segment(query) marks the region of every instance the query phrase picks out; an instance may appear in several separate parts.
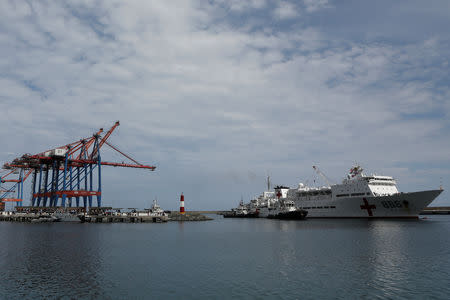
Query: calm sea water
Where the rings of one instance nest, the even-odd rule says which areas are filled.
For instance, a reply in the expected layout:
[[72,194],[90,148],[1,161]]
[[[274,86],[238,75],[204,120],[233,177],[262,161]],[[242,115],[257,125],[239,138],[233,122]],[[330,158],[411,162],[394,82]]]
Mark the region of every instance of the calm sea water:
[[0,299],[24,298],[153,299],[358,299],[450,299],[450,216],[431,216],[424,220],[413,221],[395,220],[325,220],[285,221],[258,219],[225,219],[217,215],[215,221],[156,224],[96,224],[58,223],[52,224],[0,223]]

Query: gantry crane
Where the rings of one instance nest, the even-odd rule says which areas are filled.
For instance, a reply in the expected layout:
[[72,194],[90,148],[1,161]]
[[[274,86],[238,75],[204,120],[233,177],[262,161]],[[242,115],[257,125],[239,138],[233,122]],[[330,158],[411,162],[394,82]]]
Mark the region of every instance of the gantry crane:
[[[17,202],[17,206],[21,206],[23,199],[23,183],[33,172],[32,181],[31,205],[39,207],[58,206],[65,207],[68,199],[68,206],[72,206],[72,198],[75,197],[76,207],[80,206],[79,200],[82,196],[84,208],[92,207],[92,197],[97,196],[97,206],[101,207],[102,184],[101,179],[101,166],[123,167],[145,169],[154,171],[156,167],[141,164],[106,141],[120,124],[118,120],[102,137],[103,127],[91,137],[33,155],[27,154],[15,159],[11,162],[3,164],[3,168],[11,171],[0,178],[2,183],[16,183],[11,187],[3,190],[0,194],[0,202]],[[129,159],[131,163],[122,163],[102,161],[100,151],[104,144]],[[97,189],[94,190],[94,170],[97,174]],[[6,179],[11,174],[19,174],[19,179]],[[17,187],[17,198],[8,197]]]

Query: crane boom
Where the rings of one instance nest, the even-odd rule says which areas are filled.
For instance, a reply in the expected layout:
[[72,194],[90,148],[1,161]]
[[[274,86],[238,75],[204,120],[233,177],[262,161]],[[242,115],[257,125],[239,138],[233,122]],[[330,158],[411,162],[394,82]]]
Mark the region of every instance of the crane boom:
[[90,154],[91,160],[97,154],[98,150],[99,149],[100,149],[112,133],[120,124],[119,120],[118,122],[117,120],[115,123],[100,141],[98,146],[92,151],[91,156]]
[[322,177],[328,186],[331,186],[331,180],[330,180],[320,171],[318,167],[314,166],[313,167],[313,168],[316,172],[318,174]]

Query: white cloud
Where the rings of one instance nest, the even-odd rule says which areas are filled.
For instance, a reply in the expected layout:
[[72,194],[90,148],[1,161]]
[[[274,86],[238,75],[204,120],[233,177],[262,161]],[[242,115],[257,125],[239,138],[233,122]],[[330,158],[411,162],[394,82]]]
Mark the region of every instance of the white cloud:
[[230,1],[229,1],[231,9],[234,10],[240,11],[252,9],[258,9],[262,8],[266,5],[266,1],[264,0],[232,0]]
[[274,16],[279,19],[289,19],[297,17],[300,15],[298,10],[297,10],[296,6],[291,3],[285,1],[282,1],[278,2],[278,5],[274,11]]
[[306,11],[311,13],[324,8],[328,8],[332,6],[329,4],[329,0],[303,0],[303,2],[305,6]]
[[264,8],[266,6],[267,2],[266,0],[220,0],[215,2],[219,3],[222,6],[229,7],[230,10],[237,12],[241,12],[250,11],[252,10]]

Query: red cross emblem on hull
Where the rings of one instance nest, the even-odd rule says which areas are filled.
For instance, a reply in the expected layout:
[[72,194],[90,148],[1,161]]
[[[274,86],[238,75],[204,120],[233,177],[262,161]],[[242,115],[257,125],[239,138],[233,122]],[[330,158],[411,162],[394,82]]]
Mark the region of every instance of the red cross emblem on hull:
[[372,209],[376,209],[376,206],[374,205],[369,205],[369,204],[366,198],[363,198],[364,203],[365,204],[360,206],[362,210],[365,209],[368,211],[368,215],[371,217],[373,216]]

